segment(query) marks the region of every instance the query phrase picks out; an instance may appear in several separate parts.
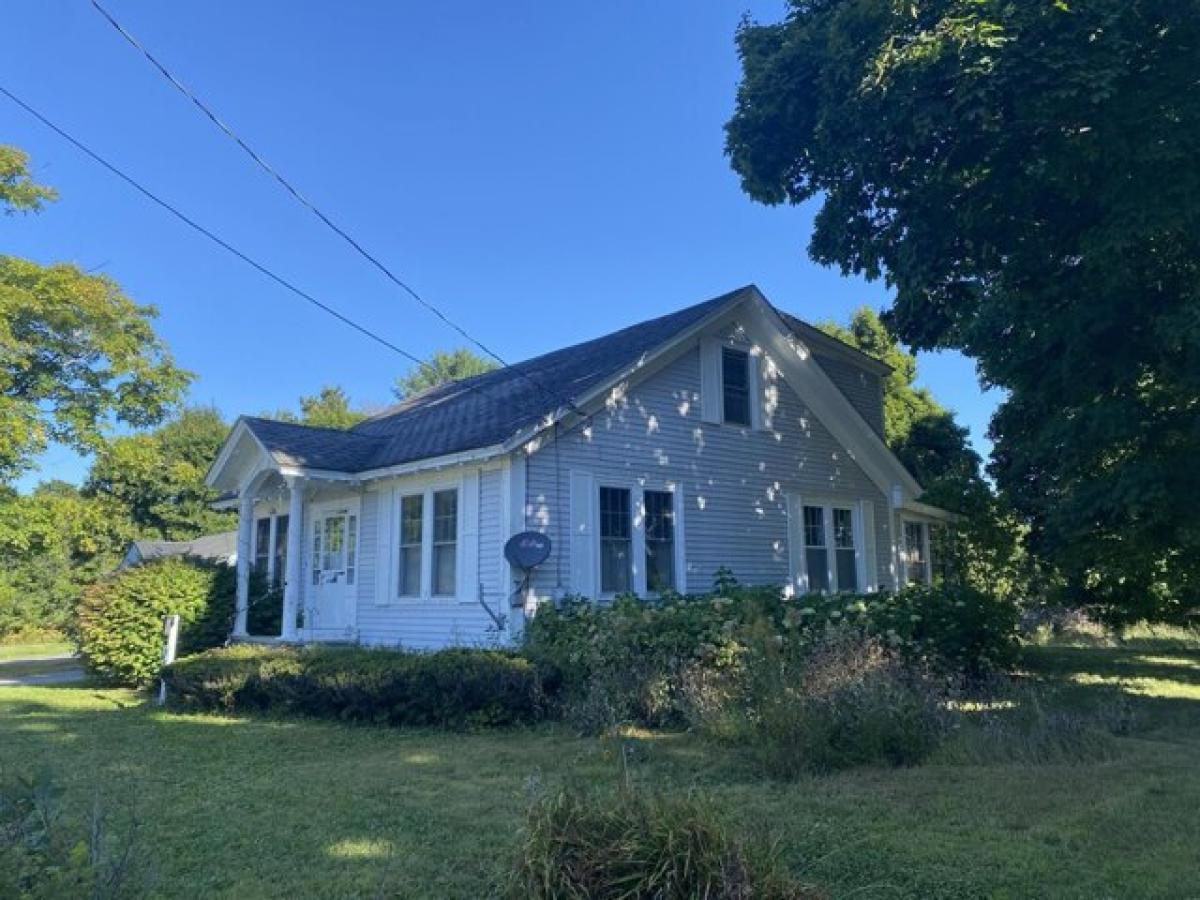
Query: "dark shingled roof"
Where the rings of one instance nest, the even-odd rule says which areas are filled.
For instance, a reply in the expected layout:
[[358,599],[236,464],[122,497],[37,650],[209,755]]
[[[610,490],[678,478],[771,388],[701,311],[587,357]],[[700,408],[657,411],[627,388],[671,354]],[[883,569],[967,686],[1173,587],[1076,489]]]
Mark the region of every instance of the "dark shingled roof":
[[243,420],[278,463],[353,473],[502,444],[523,429],[568,406],[732,300],[755,289],[748,286],[685,309],[625,328],[620,331],[461,381],[441,385],[415,395],[346,430],[318,428],[247,416]]

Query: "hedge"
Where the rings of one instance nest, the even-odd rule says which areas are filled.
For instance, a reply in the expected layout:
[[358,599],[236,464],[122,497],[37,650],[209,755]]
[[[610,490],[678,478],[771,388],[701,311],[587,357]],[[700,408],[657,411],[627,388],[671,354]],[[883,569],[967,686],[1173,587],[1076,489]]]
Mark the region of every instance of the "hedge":
[[76,632],[81,654],[90,671],[106,682],[134,685],[145,685],[159,674],[163,647],[163,617],[173,613],[182,617],[178,651],[181,655],[198,652],[224,643],[231,630],[235,606],[236,574],[233,568],[187,559],[166,559],[123,570],[85,589],[77,611]]
[[543,705],[541,685],[534,665],[514,653],[460,648],[429,653],[346,647],[272,648],[244,645],[180,659],[164,672],[171,702],[178,707],[224,712],[266,711],[398,726],[428,726],[451,727],[498,726],[532,722],[542,717]]

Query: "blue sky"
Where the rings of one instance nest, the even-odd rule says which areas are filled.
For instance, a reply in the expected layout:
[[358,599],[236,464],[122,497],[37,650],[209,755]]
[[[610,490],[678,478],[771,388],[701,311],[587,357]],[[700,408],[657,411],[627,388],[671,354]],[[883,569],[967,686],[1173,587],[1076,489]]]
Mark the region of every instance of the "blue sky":
[[[476,3],[163,2],[109,0],[105,5],[272,163],[421,293],[511,361],[565,345],[755,282],[776,304],[808,320],[845,319],[856,306],[886,306],[885,288],[817,267],[804,256],[815,207],[765,208],[747,200],[722,154],[723,125],[730,113],[739,72],[732,34],[748,2]],[[42,261],[68,260],[115,277],[131,296],[160,309],[157,327],[182,365],[197,373],[190,400],[215,405],[229,417],[291,406],[326,383],[343,385],[358,404],[383,404],[407,363],[307,306],[179,224],[0,97],[0,140],[30,151],[38,179],[58,187],[63,199],[40,216],[0,218],[1,251]],[[463,342],[375,271],[280,190],[125,44],[86,1],[16,0],[6,6],[7,33],[0,82],[192,216],[291,280],[419,356]],[[945,353],[920,357],[921,381],[967,425],[979,450],[997,394],[980,392],[971,361]],[[51,448],[24,486],[43,478],[81,479],[87,464],[66,449]],[[749,4],[755,18],[775,21],[783,9],[779,2]]]

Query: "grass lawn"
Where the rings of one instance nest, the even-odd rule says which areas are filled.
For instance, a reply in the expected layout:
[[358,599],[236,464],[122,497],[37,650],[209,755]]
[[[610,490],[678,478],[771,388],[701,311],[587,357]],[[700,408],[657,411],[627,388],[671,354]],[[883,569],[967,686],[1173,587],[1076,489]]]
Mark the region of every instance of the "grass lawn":
[[[67,790],[67,801],[85,807],[98,787],[104,797],[131,805],[152,834],[161,897],[485,897],[494,871],[505,865],[531,783],[616,783],[618,770],[610,748],[555,727],[466,735],[342,726],[325,722],[252,720],[163,713],[126,691],[59,688],[0,688],[0,766],[5,772],[50,766]],[[870,769],[786,785],[760,779],[746,758],[682,734],[634,734],[634,778],[662,789],[705,791],[747,829],[767,828],[779,838],[786,861],[807,879],[825,886],[835,898],[1196,897],[1200,829],[1200,650],[1135,642],[1118,647],[1035,647],[1028,654],[1031,673],[1064,687],[1063,703],[1084,705],[1121,691],[1137,708],[1137,728],[1107,761],[1044,766],[931,764],[910,770]]]
[[0,662],[18,659],[28,659],[69,654],[74,652],[73,646],[66,642],[45,642],[41,643],[6,644],[0,643]]

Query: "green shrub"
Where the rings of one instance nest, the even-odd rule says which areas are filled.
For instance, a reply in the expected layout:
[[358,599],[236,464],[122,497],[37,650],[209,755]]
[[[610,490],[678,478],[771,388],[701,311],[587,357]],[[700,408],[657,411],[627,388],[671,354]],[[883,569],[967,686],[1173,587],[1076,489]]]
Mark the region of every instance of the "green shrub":
[[224,643],[231,631],[235,607],[236,571],[228,566],[208,564],[193,560],[167,559],[127,569],[89,587],[82,596],[77,613],[77,637],[82,656],[90,669],[104,681],[143,686],[159,674],[163,644],[163,617],[176,613],[182,618],[178,650],[181,655],[201,651]]
[[165,671],[169,697],[175,705],[212,711],[233,712],[267,711],[390,725],[456,727],[508,725],[535,721],[544,713],[540,680],[532,664],[514,654],[496,651],[457,649],[428,654],[364,648],[259,648],[246,645],[182,658]]
[[556,697],[565,715],[585,731],[598,731],[626,721],[652,726],[677,724],[693,712],[695,698],[682,695],[699,684],[719,693],[724,674],[736,670],[753,628],[765,621],[781,643],[800,651],[833,627],[845,624],[875,636],[896,655],[932,668],[972,675],[1012,665],[1018,649],[1016,608],[963,587],[911,588],[898,593],[814,595],[788,599],[779,589],[735,587],[725,583],[721,594],[697,597],[676,597],[651,603],[624,596],[604,606],[573,598],[539,611],[527,628],[524,653],[540,668],[548,692]]
[[503,896],[525,900],[624,900],[628,898],[656,898],[666,900],[771,898],[775,900],[803,900],[822,896],[792,879],[771,853],[768,841],[745,841],[731,834],[711,805],[694,798],[647,797],[626,789],[605,794],[564,790],[534,803],[527,817],[520,844]]

